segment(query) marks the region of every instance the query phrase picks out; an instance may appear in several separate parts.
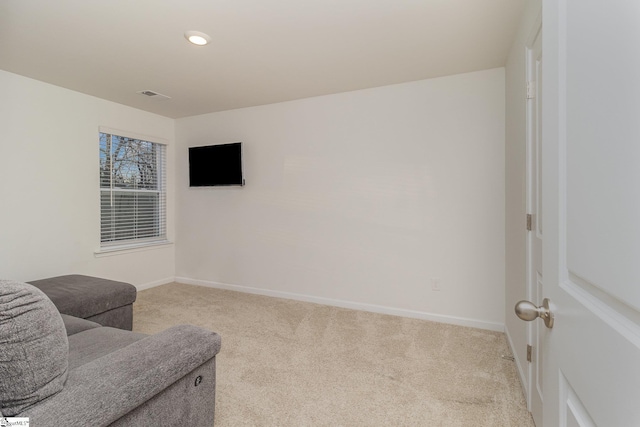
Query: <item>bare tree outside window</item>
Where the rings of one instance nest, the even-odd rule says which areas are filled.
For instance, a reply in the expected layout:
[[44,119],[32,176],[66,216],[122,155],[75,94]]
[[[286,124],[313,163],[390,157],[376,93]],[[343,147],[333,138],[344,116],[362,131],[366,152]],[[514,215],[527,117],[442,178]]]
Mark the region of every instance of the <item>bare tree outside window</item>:
[[100,141],[101,242],[103,246],[158,240],[164,240],[166,236],[166,220],[165,210],[166,202],[164,161],[165,155],[165,146],[161,144],[100,132]]

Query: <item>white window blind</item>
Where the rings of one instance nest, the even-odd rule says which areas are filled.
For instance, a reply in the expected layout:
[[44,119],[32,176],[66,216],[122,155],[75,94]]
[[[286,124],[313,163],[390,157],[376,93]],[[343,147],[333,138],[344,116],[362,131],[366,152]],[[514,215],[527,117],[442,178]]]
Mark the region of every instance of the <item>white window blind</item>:
[[101,247],[132,246],[166,240],[166,145],[133,138],[100,132],[100,183]]

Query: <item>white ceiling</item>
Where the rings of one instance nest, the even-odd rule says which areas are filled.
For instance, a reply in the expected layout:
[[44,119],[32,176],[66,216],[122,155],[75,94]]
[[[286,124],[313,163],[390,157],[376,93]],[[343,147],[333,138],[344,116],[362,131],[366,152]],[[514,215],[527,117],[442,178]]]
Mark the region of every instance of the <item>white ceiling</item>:
[[[503,66],[525,0],[1,0],[0,5],[0,69],[173,118],[392,84]],[[188,30],[202,31],[212,36],[212,43],[203,47],[192,45],[182,35]],[[142,90],[150,90],[169,96],[171,100],[158,100],[135,93]]]

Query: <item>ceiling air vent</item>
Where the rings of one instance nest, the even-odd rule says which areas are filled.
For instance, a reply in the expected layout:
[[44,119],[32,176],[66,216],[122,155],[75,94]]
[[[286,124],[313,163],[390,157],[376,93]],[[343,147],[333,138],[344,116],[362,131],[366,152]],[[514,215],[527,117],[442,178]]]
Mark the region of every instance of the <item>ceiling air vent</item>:
[[142,91],[138,91],[137,93],[148,97],[152,97],[156,99],[171,99],[170,97],[150,90],[144,90]]

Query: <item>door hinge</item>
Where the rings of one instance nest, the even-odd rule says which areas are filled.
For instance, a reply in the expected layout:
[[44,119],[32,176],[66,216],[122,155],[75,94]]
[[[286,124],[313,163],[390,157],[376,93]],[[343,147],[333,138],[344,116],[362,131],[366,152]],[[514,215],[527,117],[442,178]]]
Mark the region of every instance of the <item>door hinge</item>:
[[536,96],[536,82],[534,81],[527,81],[526,88],[526,99],[534,99]]
[[528,362],[532,362],[532,347],[531,345],[527,345],[527,360]]
[[533,215],[531,214],[527,214],[526,217],[526,228],[529,232],[530,231],[533,229]]

